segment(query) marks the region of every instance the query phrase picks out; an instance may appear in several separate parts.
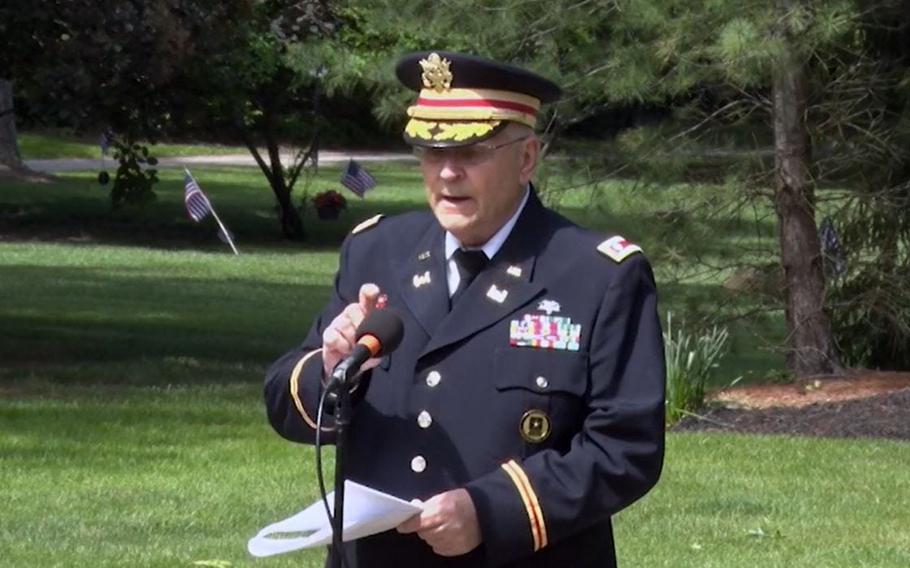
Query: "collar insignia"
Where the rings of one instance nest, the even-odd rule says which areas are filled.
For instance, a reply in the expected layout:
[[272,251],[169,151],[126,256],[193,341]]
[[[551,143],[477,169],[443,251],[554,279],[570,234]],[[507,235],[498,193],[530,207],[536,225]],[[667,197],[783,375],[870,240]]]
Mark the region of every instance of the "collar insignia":
[[487,293],[487,297],[498,303],[503,303],[506,299],[508,295],[508,291],[499,289],[493,284],[489,289]]
[[419,288],[423,286],[431,283],[430,271],[426,271],[422,274],[415,274],[412,281],[415,288]]

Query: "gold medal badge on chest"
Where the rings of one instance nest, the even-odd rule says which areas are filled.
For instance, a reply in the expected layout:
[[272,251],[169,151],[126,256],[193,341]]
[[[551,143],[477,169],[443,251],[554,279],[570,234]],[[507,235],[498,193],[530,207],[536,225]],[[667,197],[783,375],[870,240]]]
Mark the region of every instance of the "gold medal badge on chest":
[[520,424],[520,432],[523,439],[529,443],[541,443],[549,437],[551,430],[551,423],[549,417],[544,411],[537,409],[533,409],[526,412],[522,417]]

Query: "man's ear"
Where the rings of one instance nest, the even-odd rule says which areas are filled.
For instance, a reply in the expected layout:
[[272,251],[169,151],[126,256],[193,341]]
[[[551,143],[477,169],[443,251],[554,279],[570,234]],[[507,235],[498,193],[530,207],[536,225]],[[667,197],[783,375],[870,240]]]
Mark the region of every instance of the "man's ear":
[[541,143],[539,139],[536,135],[532,134],[529,139],[522,143],[522,151],[520,157],[521,162],[520,166],[519,175],[520,181],[523,186],[529,183],[535,173],[541,149]]

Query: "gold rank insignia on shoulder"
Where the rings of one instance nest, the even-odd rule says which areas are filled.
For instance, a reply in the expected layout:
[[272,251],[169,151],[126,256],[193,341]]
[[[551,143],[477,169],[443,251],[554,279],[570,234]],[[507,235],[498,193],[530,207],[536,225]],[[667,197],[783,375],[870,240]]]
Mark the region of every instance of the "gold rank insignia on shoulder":
[[523,439],[529,443],[541,443],[549,437],[551,430],[551,423],[549,417],[544,411],[537,409],[533,409],[526,412],[522,417],[520,423],[520,432]]
[[597,250],[615,261],[619,263],[632,254],[642,252],[641,247],[630,242],[621,236],[614,236],[604,241],[598,245]]
[[378,214],[362,222],[357,225],[352,229],[351,234],[357,234],[376,225],[384,215],[382,214]]
[[422,69],[422,81],[425,88],[431,88],[438,92],[440,92],[450,89],[453,78],[453,74],[450,70],[451,61],[441,57],[433,51],[426,59],[422,59],[418,62]]

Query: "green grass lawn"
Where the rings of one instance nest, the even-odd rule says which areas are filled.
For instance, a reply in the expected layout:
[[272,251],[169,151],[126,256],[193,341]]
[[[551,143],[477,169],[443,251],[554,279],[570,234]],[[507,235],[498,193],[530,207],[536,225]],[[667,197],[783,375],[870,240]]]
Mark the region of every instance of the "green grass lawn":
[[[281,240],[273,198],[260,172],[254,168],[200,168],[193,172],[236,238],[244,258],[234,261],[222,257],[229,249],[216,239],[216,227],[210,219],[199,225],[187,218],[183,205],[183,174],[177,169],[162,170],[156,202],[141,211],[111,211],[107,197],[109,189],[98,185],[92,172],[62,174],[60,182],[46,185],[7,184],[0,188],[0,232],[18,240],[62,243],[90,247],[100,244],[182,252],[171,258],[191,258],[190,251],[211,254],[218,266],[234,267],[257,261],[249,255],[294,255],[297,263],[310,263],[314,253],[326,252],[333,258],[342,239],[356,223],[377,213],[391,214],[423,206],[421,183],[416,167],[399,164],[377,164],[368,166],[381,186],[362,200],[343,189],[350,205],[337,222],[316,220],[312,207],[305,209],[304,218],[309,237],[306,247]],[[665,187],[662,191],[624,181],[614,181],[597,187],[549,197],[568,216],[588,226],[621,231],[627,238],[641,243],[655,267],[660,288],[662,312],[673,311],[677,322],[697,323],[708,313],[728,316],[733,349],[723,363],[717,381],[725,384],[742,375],[748,380],[761,379],[783,367],[782,355],[776,349],[784,335],[782,312],[769,309],[747,318],[739,317],[757,308],[753,297],[724,289],[722,283],[730,270],[704,270],[695,259],[723,266],[731,262],[731,255],[762,257],[753,251],[773,238],[774,228],[766,217],[754,218],[737,211],[724,218],[674,218],[667,215],[685,203],[732,200],[730,187],[687,185]],[[339,189],[340,166],[322,168],[308,184],[309,195],[329,189]],[[548,188],[569,184],[571,178],[550,177]],[[68,246],[57,256],[69,256]],[[328,282],[330,269],[321,276]],[[138,256],[130,262],[146,262]]]
[[[263,526],[297,512],[316,498],[313,450],[282,441],[266,424],[256,372],[244,382],[224,381],[200,386],[158,387],[79,386],[56,383],[5,391],[0,404],[0,552],[3,566],[191,566],[193,562],[221,560],[224,566],[321,566],[322,551],[310,551],[257,560],[246,555],[245,542]],[[665,470],[657,490],[616,518],[618,553],[622,566],[711,567],[904,567],[910,564],[910,519],[906,467],[910,459],[910,444],[878,441],[834,441],[709,434],[670,434]]]
[[[22,132],[17,136],[21,154],[24,160],[75,158],[100,159],[101,155],[100,146],[100,136],[92,139],[56,134]],[[247,150],[241,146],[227,146],[211,144],[186,144],[160,143],[149,147],[151,155],[158,157],[171,157],[201,155],[245,154]]]
[[[0,503],[0,566],[190,566],[201,561],[264,566],[321,566],[321,552],[253,561],[245,552],[246,540],[266,524],[296,512],[316,497],[312,449],[285,443],[267,425],[259,391],[265,368],[276,356],[301,339],[329,292],[339,244],[355,223],[378,212],[397,212],[422,206],[418,172],[401,164],[369,166],[381,185],[363,201],[353,198],[338,222],[320,222],[307,210],[308,245],[281,240],[270,194],[256,169],[200,169],[194,173],[235,235],[242,254],[236,258],[216,237],[212,221],[196,224],[185,217],[181,172],[164,170],[156,202],[143,211],[110,211],[106,192],[89,173],[65,174],[58,183],[0,185]],[[906,472],[910,445],[876,441],[830,441],[707,434],[670,435],[664,479],[655,492],[617,518],[619,553],[623,566],[910,566],[910,489]],[[705,309],[749,310],[751,299],[724,291],[720,274],[691,271],[680,255],[690,249],[719,264],[741,247],[752,247],[774,229],[767,222],[736,214],[724,219],[667,220],[665,212],[681,200],[729,198],[724,187],[670,186],[661,194],[617,180],[591,192],[575,192],[559,200],[565,214],[594,226],[614,226],[643,245],[657,268],[664,310],[696,315]],[[737,321],[734,350],[715,380],[722,385],[738,375],[760,376],[781,366],[780,357],[762,348],[781,338],[780,316],[772,313],[763,319]],[[310,184],[310,193],[338,187],[339,168],[324,168]]]
[[897,567],[910,565],[910,487],[905,464],[910,462],[910,444],[880,441],[845,441],[717,434],[670,434],[664,475],[656,490],[617,518],[617,538],[622,566],[723,568],[738,567]]

